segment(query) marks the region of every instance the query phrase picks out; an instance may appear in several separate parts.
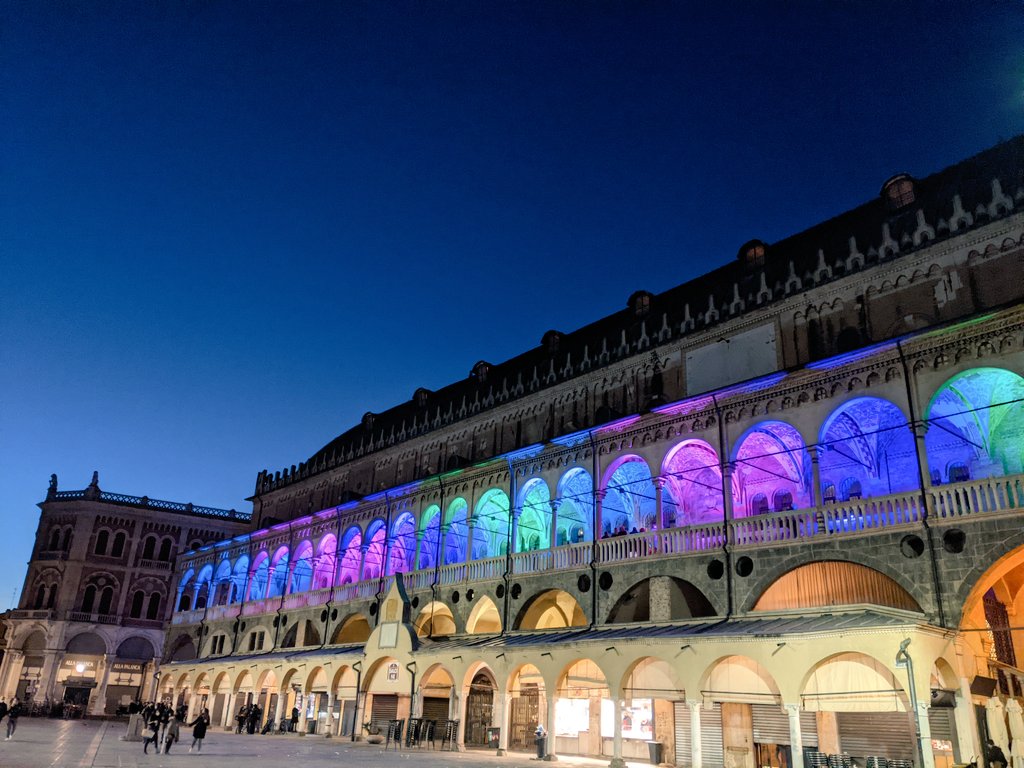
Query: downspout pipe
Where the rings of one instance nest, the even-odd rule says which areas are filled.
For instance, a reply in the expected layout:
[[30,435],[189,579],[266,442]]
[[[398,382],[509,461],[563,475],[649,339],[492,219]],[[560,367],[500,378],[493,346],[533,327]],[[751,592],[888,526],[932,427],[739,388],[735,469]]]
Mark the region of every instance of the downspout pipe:
[[352,667],[356,670],[357,674],[355,697],[355,705],[353,711],[353,722],[352,727],[351,742],[355,742],[358,734],[362,733],[362,727],[359,716],[359,708],[361,691],[362,659],[353,662]]
[[[442,526],[444,525],[445,511],[445,490],[442,478],[439,474],[437,479],[439,487],[439,512],[438,533],[434,561],[434,575],[430,586],[431,592],[431,605],[438,600],[439,569],[442,565],[441,559],[444,552],[444,539],[447,535],[447,532],[442,538]],[[433,635],[433,623],[431,620],[431,629],[430,634]]]
[[712,401],[715,413],[718,430],[721,468],[720,472],[723,497],[723,518],[725,534],[723,545],[723,552],[725,560],[725,571],[727,594],[727,613],[724,621],[728,621],[733,616],[734,610],[734,594],[733,571],[731,559],[730,540],[732,530],[731,523],[726,513],[727,501],[732,502],[731,489],[731,479],[728,487],[725,480],[726,474],[726,452],[728,448],[725,437],[724,423],[722,411],[716,397],[712,393]]
[[592,540],[590,564],[591,576],[591,605],[589,629],[594,629],[597,624],[598,598],[598,545],[600,533],[599,528],[600,521],[597,516],[598,502],[598,495],[600,491],[600,481],[598,473],[598,453],[592,430],[588,430],[587,434],[591,448],[592,468],[591,472],[593,493],[592,498]]
[[[513,530],[515,518],[515,507],[517,494],[515,468],[512,458],[510,456],[507,460],[510,475],[509,484],[509,513],[510,517],[508,527],[505,566],[503,576],[504,592],[502,626],[501,635],[506,634],[509,623],[509,616],[511,609],[511,598],[510,594],[513,566]],[[466,553],[468,561],[470,553]]]
[[930,525],[928,499],[925,470],[917,444],[918,438],[917,429],[924,426],[924,422],[918,418],[916,402],[910,377],[910,369],[901,342],[897,340],[896,345],[903,372],[910,419],[910,426],[915,444],[915,454],[920,493],[920,501],[922,512],[921,522],[929,550],[930,567],[940,627],[947,627],[941,582],[938,571],[937,554],[934,541],[934,532]]

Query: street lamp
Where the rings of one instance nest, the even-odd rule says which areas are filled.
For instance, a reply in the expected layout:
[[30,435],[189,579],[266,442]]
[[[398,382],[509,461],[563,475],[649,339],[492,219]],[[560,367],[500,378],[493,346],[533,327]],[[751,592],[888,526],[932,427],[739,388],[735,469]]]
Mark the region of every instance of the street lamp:
[[906,669],[908,674],[910,701],[913,713],[916,731],[917,753],[920,766],[924,766],[924,757],[921,730],[917,700],[912,658],[906,650],[911,642],[911,638],[906,638],[900,644],[895,660],[895,666],[899,669]]

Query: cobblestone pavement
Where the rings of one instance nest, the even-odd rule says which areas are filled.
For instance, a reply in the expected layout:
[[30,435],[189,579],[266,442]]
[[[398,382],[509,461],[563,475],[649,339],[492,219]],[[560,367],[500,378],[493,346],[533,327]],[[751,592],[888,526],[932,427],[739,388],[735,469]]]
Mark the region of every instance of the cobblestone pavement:
[[[123,721],[70,721],[21,718],[12,741],[0,740],[0,768],[43,768],[67,766],[77,768],[165,768],[169,766],[213,766],[228,768],[291,768],[327,765],[362,768],[531,768],[542,765],[525,753],[512,753],[498,758],[493,751],[440,752],[427,749],[383,750],[381,746],[320,737],[238,735],[211,730],[200,753],[189,753],[192,729],[182,728],[182,741],[172,747],[170,755],[143,754],[141,742],[121,741],[127,727]],[[609,764],[607,760],[560,756],[558,764],[586,768],[602,768]],[[646,763],[629,763],[630,768],[642,768]],[[0,728],[0,735],[7,735],[5,720]]]

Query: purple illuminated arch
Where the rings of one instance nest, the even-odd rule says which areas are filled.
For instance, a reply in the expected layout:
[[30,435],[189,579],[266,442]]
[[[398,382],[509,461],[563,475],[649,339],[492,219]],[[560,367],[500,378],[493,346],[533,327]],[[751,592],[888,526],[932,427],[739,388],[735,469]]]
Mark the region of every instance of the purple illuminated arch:
[[405,573],[412,570],[416,547],[416,522],[414,516],[409,512],[403,512],[392,522],[391,539],[389,550],[387,574],[391,575],[400,572]]
[[214,575],[213,605],[224,605],[229,602],[231,593],[231,581],[232,565],[229,559],[224,558],[219,564]]
[[423,512],[421,519],[422,540],[421,541],[417,569],[426,570],[434,568],[437,563],[440,538],[440,523],[441,517],[439,505],[432,505]]
[[212,588],[213,567],[212,564],[206,564],[199,572],[195,586],[195,592],[194,609],[203,608],[207,607],[208,603],[212,604],[211,598]]
[[231,579],[232,585],[230,600],[231,603],[240,602],[245,592],[246,583],[249,573],[249,556],[243,553],[235,562],[232,571]]
[[590,473],[577,466],[565,472],[559,482],[557,492],[558,506],[556,544],[561,545],[577,543],[592,540],[593,502],[593,483]]
[[541,478],[533,478],[524,484],[519,494],[520,514],[517,529],[516,551],[522,552],[548,548],[550,544],[551,507],[549,490],[546,483]]
[[647,462],[641,456],[627,455],[616,460],[606,471],[603,485],[605,496],[602,505],[601,535],[611,535],[624,529],[627,533],[642,529],[649,530],[657,527],[655,489]]
[[661,473],[666,482],[662,498],[663,518],[662,527],[677,527],[723,521],[724,515],[721,469],[717,452],[708,442],[691,438],[672,448],[664,460]]
[[510,506],[507,494],[500,489],[492,488],[485,492],[478,502],[474,511],[474,525],[472,541],[472,555],[474,560],[495,557],[506,554],[508,545]]
[[876,397],[858,397],[841,404],[828,416],[819,433],[819,464],[822,498],[825,503],[856,498],[878,496],[910,490],[918,486],[918,472],[914,439],[906,417],[895,403]]
[[951,378],[942,385],[931,399],[924,417],[929,425],[925,439],[926,449],[932,484],[936,484],[1021,473],[1024,454],[1021,447],[1024,442],[1024,379],[1016,373],[1000,368],[986,367],[967,370]]
[[265,551],[261,551],[255,558],[249,581],[250,582],[248,600],[257,600],[265,598],[269,581],[269,554]]
[[307,591],[312,587],[313,567],[313,550],[312,543],[308,540],[303,542],[296,548],[296,556],[292,568],[292,574],[289,589],[289,593],[294,593]]
[[453,500],[449,506],[445,518],[446,528],[443,545],[445,554],[444,565],[466,562],[466,554],[468,503],[460,497]]
[[287,585],[289,565],[289,550],[287,546],[282,546],[275,553],[271,561],[270,570],[270,577],[267,589],[267,597],[278,597],[284,595]]
[[372,579],[379,578],[382,574],[386,549],[387,529],[384,520],[376,519],[368,526],[366,536],[366,551],[363,564],[362,579]]
[[338,583],[342,585],[355,583],[359,581],[361,560],[362,534],[358,526],[352,526],[343,534],[341,549],[341,560],[338,578]]
[[[764,421],[747,430],[736,445],[732,457],[737,466],[733,475],[734,496],[740,502],[734,505],[734,517],[740,517],[770,511],[781,512],[810,506],[810,458],[803,439],[798,430],[791,425],[780,421]],[[767,500],[768,510],[763,509],[761,499]]]
[[312,588],[315,590],[327,588],[333,585],[337,558],[337,537],[333,534],[327,534],[319,541],[313,572],[313,581]]

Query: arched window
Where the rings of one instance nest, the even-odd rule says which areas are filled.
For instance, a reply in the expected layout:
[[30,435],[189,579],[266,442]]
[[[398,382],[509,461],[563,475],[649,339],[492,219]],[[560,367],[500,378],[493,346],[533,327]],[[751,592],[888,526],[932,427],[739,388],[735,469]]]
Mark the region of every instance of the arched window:
[[55,608],[54,607],[57,594],[57,584],[52,584],[49,589],[47,600],[45,608],[49,609]]
[[146,618],[150,620],[158,620],[161,601],[161,594],[154,592],[150,595],[146,614]]
[[834,483],[827,481],[823,481],[822,497],[823,503],[835,503],[837,499],[836,491],[836,487]]
[[142,614],[144,601],[145,597],[143,591],[139,590],[133,593],[133,596],[130,611],[130,617],[135,618],[140,618]]
[[190,610],[191,601],[188,592],[183,591],[180,597],[177,611],[186,611]]
[[158,556],[158,560],[162,562],[168,562],[171,558],[173,542],[171,538],[164,538],[161,542],[161,544]]
[[60,528],[54,528],[51,533],[48,549],[51,551],[55,551],[59,549],[60,543]]
[[144,542],[142,557],[144,559],[152,560],[153,559],[156,547],[156,538],[153,536],[147,536]]
[[69,551],[71,543],[73,529],[69,526],[64,532],[61,548],[65,552]]
[[750,514],[755,515],[766,514],[769,510],[769,503],[766,495],[760,493],[753,496],[750,502]]
[[46,589],[45,585],[39,585],[38,590],[37,588],[35,599],[33,604],[33,608],[39,609],[43,608],[45,597]]
[[112,587],[108,586],[103,589],[101,593],[98,609],[98,613],[104,615],[108,615],[111,611],[114,591]]
[[776,491],[773,497],[774,511],[778,512],[789,511],[793,510],[793,495],[787,490]]
[[189,545],[189,550],[195,550],[199,549],[202,545],[202,541],[197,539],[192,541]]
[[101,530],[97,535],[95,546],[95,554],[100,555],[106,555],[109,535],[109,532],[105,530]]
[[114,537],[111,555],[113,557],[120,557],[123,555],[126,538],[125,532],[119,530]]
[[968,466],[962,462],[953,462],[948,467],[947,472],[948,482],[952,483],[961,482],[967,482],[970,478],[970,472]]
[[854,500],[861,499],[863,495],[862,483],[856,478],[851,477],[845,479],[842,484],[843,500]]
[[94,607],[96,592],[96,587],[93,585],[88,585],[85,590],[83,596],[81,607],[82,612],[87,613],[91,613]]

